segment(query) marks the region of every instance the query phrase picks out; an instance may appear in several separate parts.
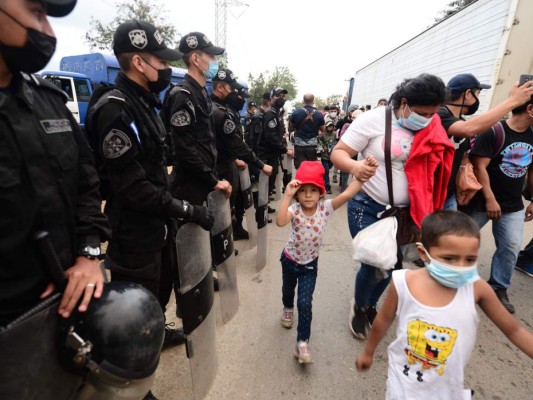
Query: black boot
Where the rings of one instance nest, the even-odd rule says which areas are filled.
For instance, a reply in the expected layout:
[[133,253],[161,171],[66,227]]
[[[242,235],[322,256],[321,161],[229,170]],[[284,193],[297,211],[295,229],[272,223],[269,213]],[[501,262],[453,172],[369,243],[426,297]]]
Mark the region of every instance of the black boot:
[[186,342],[186,337],[184,333],[182,328],[174,329],[170,328],[175,325],[173,322],[165,325],[165,332],[163,346],[163,350],[167,348],[183,344]]
[[144,400],[158,400],[153,394],[150,390],[143,399]]
[[247,240],[249,239],[249,235],[247,231],[242,227],[242,224],[239,224],[237,223],[234,228],[233,233],[233,237],[234,241],[243,240]]

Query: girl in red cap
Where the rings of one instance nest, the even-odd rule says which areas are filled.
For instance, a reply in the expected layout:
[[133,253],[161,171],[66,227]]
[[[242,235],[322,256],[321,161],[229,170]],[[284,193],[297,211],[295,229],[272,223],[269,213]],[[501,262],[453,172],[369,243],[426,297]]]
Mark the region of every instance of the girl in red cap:
[[[312,299],[316,281],[319,250],[326,225],[332,213],[355,195],[361,188],[362,182],[354,179],[344,192],[332,199],[325,199],[324,168],[320,161],[304,161],[297,170],[295,179],[288,184],[276,219],[276,224],[282,227],[292,222],[292,230],[289,240],[281,254],[282,274],[283,283],[282,288],[282,299],[284,307],[281,322],[282,326],[289,329],[293,326],[293,314],[295,289],[298,284],[298,298],[297,305],[298,311],[297,342],[293,355],[298,358],[299,363],[311,363],[312,359],[308,345],[312,316]],[[371,155],[365,161],[368,165],[377,167],[377,162]],[[296,200],[295,204],[290,205],[292,199],[296,194]]]

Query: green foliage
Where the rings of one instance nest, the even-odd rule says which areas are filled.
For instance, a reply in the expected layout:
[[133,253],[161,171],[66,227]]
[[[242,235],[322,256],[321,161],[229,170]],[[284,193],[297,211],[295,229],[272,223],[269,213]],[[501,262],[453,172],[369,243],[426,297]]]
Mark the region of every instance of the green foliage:
[[440,16],[435,18],[434,23],[436,24],[447,18],[471,4],[478,0],[453,0],[448,4],[446,9],[440,11],[439,14]]
[[250,98],[250,100],[259,104],[263,93],[266,92],[270,92],[273,88],[282,87],[288,91],[286,98],[290,100],[294,99],[297,94],[297,83],[294,76],[287,67],[275,67],[275,70],[271,73],[268,71],[261,73],[256,77],[249,73],[248,79]]
[[[116,12],[115,18],[107,25],[91,16],[90,30],[85,33],[85,41],[90,47],[92,51],[105,50],[112,51],[113,37],[114,33],[119,25],[124,22],[129,20],[136,19],[149,22],[156,26],[164,39],[168,47],[176,49],[179,42],[180,36],[173,24],[167,21],[164,16],[170,13],[154,0],[122,0],[115,2]],[[178,67],[185,67],[184,62],[170,63]]]

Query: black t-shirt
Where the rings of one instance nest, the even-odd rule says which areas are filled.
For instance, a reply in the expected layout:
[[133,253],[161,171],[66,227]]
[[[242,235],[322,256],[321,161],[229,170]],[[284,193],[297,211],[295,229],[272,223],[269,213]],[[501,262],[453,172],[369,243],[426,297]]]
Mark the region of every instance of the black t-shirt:
[[[505,133],[505,140],[500,152],[493,157],[495,149],[495,134],[492,128],[477,137],[473,148],[470,154],[473,155],[492,158],[487,168],[490,180],[491,188],[500,207],[503,212],[516,212],[524,208],[521,195],[527,172],[533,160],[533,130],[530,128],[523,132],[517,132],[509,128],[506,122],[502,121]],[[485,202],[480,190],[476,195],[475,201],[476,207],[479,211],[485,211]]]
[[[447,198],[454,194],[456,189],[456,178],[463,156],[469,145],[469,140],[461,138],[454,137],[448,134],[454,143],[456,149],[454,156],[449,184],[447,190]],[[465,119],[455,117],[447,107],[441,107],[438,112],[441,119],[441,123],[447,133],[451,125],[458,121],[462,121]]]

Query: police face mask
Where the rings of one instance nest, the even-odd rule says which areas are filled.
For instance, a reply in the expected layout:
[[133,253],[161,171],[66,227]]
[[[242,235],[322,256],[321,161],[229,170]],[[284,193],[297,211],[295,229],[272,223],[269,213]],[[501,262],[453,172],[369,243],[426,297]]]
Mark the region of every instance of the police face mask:
[[431,122],[431,118],[426,118],[420,115],[415,112],[409,110],[410,114],[408,118],[404,117],[405,108],[410,108],[407,104],[406,106],[402,111],[402,115],[397,121],[400,126],[406,129],[413,131],[417,131],[422,129],[426,127]]
[[27,33],[27,39],[23,47],[15,47],[8,45],[0,44],[0,52],[4,61],[11,72],[14,73],[21,71],[29,73],[34,73],[44,68],[48,63],[54,54],[56,46],[56,38],[54,37],[25,26],[12,16],[2,9],[0,11],[6,15],[19,25],[25,29]]
[[235,111],[239,111],[243,108],[245,101],[244,99],[235,92],[231,92],[227,95],[226,100],[226,102],[231,109]]
[[150,92],[156,94],[158,94],[166,88],[170,84],[171,80],[172,72],[171,68],[167,68],[159,69],[156,68],[151,64],[142,58],[143,61],[155,70],[157,71],[158,77],[156,81],[151,81],[146,77],[148,81],[147,85]]
[[275,100],[274,105],[276,108],[281,109],[284,105],[286,101],[284,98],[279,98]]
[[207,71],[202,71],[205,78],[207,79],[211,79],[215,77],[218,71],[219,67],[219,65],[217,61],[209,61],[209,66]]
[[431,262],[425,262],[426,267],[430,275],[437,281],[444,286],[452,288],[458,288],[472,283],[479,279],[480,279],[477,269],[477,264],[467,267],[456,267],[438,261],[432,258],[424,248],[425,253]]

